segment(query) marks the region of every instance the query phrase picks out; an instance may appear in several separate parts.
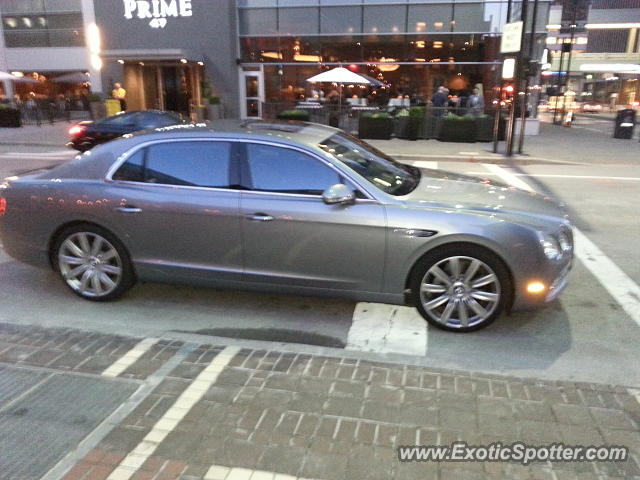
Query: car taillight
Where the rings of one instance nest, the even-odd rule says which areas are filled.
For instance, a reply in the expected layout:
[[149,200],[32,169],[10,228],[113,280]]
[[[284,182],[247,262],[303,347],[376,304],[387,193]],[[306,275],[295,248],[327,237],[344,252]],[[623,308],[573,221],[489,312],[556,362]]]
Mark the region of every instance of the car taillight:
[[86,127],[79,125],[75,125],[70,128],[68,133],[72,136],[75,136],[81,134],[86,128]]
[[7,206],[7,202],[5,198],[1,197],[0,198],[0,216],[2,216],[5,214]]

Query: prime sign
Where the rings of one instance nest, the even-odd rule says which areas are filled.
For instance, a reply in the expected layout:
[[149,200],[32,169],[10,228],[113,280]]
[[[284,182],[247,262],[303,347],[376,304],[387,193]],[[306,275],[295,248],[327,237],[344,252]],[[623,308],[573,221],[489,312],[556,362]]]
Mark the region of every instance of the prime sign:
[[154,28],[164,28],[167,23],[167,19],[173,17],[190,17],[193,15],[192,8],[192,0],[123,0],[124,6],[124,14],[125,18],[130,19],[136,18],[143,19],[150,19],[149,25]]

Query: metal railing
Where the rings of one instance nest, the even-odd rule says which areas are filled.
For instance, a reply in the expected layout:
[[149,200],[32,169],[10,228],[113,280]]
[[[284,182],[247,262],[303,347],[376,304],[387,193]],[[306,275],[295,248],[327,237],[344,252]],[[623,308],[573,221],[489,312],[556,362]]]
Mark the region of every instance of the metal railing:
[[20,112],[22,125],[33,125],[52,124],[58,122],[72,122],[90,119],[90,113],[81,102],[65,101],[64,100],[54,101],[46,99],[42,100],[29,100],[17,106]]

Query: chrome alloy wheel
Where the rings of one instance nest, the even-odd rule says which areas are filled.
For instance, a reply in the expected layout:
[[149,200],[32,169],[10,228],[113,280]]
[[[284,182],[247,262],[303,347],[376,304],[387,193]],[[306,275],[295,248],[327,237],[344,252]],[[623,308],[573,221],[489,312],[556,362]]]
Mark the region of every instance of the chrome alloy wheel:
[[427,314],[438,323],[453,329],[460,328],[474,327],[488,320],[498,306],[501,296],[501,286],[497,274],[485,263],[475,258],[464,256],[453,256],[441,260],[427,270],[420,284],[420,299],[422,306]]
[[58,250],[58,263],[61,274],[66,283],[75,291],[84,297],[98,298],[108,295],[117,288],[121,281],[122,275],[122,261],[117,250],[108,240],[94,232],[78,232],[72,234],[63,241]]

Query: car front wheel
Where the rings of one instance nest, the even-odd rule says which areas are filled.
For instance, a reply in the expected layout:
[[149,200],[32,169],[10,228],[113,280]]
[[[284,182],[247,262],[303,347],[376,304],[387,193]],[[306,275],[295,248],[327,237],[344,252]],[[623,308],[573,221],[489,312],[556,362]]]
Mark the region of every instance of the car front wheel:
[[415,304],[423,317],[431,324],[444,330],[462,332],[474,331],[488,326],[501,314],[510,299],[511,285],[509,274],[503,262],[495,255],[479,247],[446,247],[427,255],[414,268],[411,288]]
[[59,235],[54,248],[56,266],[63,280],[72,291],[83,298],[95,301],[105,301],[117,298],[134,284],[134,274],[128,254],[125,249],[115,236],[100,228],[92,225],[78,225],[65,230]]

